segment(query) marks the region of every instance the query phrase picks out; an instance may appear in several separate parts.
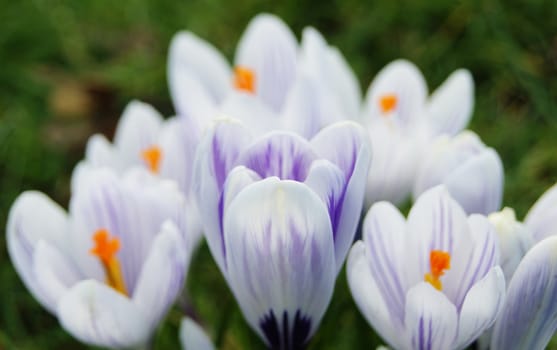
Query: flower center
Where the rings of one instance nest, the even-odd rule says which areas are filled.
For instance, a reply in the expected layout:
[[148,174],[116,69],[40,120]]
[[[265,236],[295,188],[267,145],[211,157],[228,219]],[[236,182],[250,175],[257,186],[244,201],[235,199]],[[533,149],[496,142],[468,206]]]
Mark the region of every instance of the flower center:
[[394,94],[385,94],[379,98],[379,103],[381,111],[383,114],[387,114],[391,112],[396,108],[398,100],[396,95]]
[[93,234],[94,246],[90,251],[90,253],[98,258],[102,264],[105,271],[106,283],[115,290],[127,296],[128,295],[122,273],[120,264],[116,254],[120,247],[120,242],[118,238],[112,237],[107,229],[99,229]]
[[160,164],[162,157],[162,151],[159,146],[154,145],[146,149],[141,152],[141,156],[144,161],[151,172],[158,173],[160,169]]
[[251,93],[255,93],[255,72],[247,67],[239,66],[234,67],[234,73],[233,82],[235,89]]
[[446,270],[450,269],[450,253],[438,250],[432,250],[430,253],[430,272],[425,274],[424,280],[429,283],[438,290],[442,291],[442,284],[439,278],[444,275],[445,271]]

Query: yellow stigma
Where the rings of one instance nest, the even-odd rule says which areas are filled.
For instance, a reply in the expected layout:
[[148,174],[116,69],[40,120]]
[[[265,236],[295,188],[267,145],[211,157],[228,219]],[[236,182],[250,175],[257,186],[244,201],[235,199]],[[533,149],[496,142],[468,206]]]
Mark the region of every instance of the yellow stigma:
[[380,97],[379,102],[380,109],[383,114],[387,114],[391,112],[396,108],[398,100],[396,95],[394,94],[384,94],[384,95]]
[[444,275],[445,271],[446,270],[450,269],[450,253],[438,250],[433,250],[430,254],[430,273],[425,273],[424,280],[429,283],[438,290],[442,291],[442,284],[439,278]]
[[94,246],[90,251],[91,254],[97,256],[102,264],[105,271],[106,278],[106,282],[110,287],[127,296],[128,294],[123,277],[120,265],[116,255],[120,247],[120,241],[116,238],[110,236],[108,230],[104,229],[99,229],[93,234]]
[[162,150],[157,146],[151,146],[141,152],[141,156],[150,171],[154,173],[158,173],[160,169],[160,164],[162,157]]
[[255,93],[255,72],[248,68],[241,66],[235,66],[234,71],[233,84],[236,89],[239,90],[251,93]]

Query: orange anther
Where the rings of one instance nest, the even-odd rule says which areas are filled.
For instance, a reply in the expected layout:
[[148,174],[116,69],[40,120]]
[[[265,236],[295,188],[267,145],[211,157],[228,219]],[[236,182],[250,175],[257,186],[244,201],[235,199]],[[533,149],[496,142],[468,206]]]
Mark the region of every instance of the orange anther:
[[149,169],[151,171],[154,173],[158,173],[160,169],[160,164],[162,157],[162,150],[157,146],[151,146],[141,152],[141,156],[145,162]]
[[439,278],[444,275],[445,271],[446,270],[450,269],[450,254],[447,252],[438,250],[434,250],[430,252],[430,273],[426,273],[424,277],[425,281],[431,283],[437,290],[442,290],[442,284]]
[[382,96],[381,96],[379,100],[380,109],[383,114],[387,114],[391,112],[396,108],[398,100],[396,95],[394,94],[386,94]]
[[110,236],[106,229],[99,229],[94,233],[93,238],[95,245],[90,251],[91,254],[95,255],[104,263],[108,263],[114,256],[118,251],[120,247],[120,243],[118,239]]
[[93,234],[94,246],[90,251],[90,253],[98,257],[105,271],[106,279],[107,284],[122,294],[127,295],[127,291],[123,277],[119,261],[116,256],[116,254],[120,247],[120,241],[116,237],[111,237],[107,229],[99,229]]
[[248,68],[241,66],[236,66],[234,69],[234,74],[233,81],[234,87],[238,90],[245,91],[251,93],[255,93],[255,75],[254,71]]

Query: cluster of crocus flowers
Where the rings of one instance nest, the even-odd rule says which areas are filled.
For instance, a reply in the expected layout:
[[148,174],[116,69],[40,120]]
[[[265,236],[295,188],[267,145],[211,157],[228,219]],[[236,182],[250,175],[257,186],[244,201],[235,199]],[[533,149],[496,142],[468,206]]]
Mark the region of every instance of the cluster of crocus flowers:
[[71,199],[68,213],[42,193],[32,191],[21,194],[10,210],[7,232],[8,251],[17,270],[28,288],[41,304],[57,317],[64,328],[83,342],[95,345],[116,348],[139,346],[149,341],[150,336],[181,290],[189,261],[191,234],[186,215],[184,198],[174,183],[161,180],[140,169],[133,170],[120,176],[107,167],[82,173]]
[[[401,59],[388,64],[371,83],[362,106],[358,82],[341,54],[313,28],[304,28],[299,45],[292,31],[276,16],[265,14],[254,17],[238,44],[233,66],[211,45],[190,32],[179,32],[171,42],[168,66],[169,85],[177,116],[165,120],[151,105],[136,101],[129,103],[118,124],[113,143],[100,134],[89,138],[84,158],[74,170],[68,213],[40,192],[24,192],[11,207],[7,230],[8,252],[25,285],[44,307],[56,316],[67,331],[85,343],[114,348],[138,347],[146,344],[183,287],[191,255],[202,229],[209,248],[250,327],[270,349],[303,349],[316,332],[331,299],[336,279],[347,257],[348,284],[358,308],[383,339],[394,349],[463,349],[479,338],[479,345],[499,349],[543,349],[557,328],[556,237],[557,186],[541,197],[521,224],[510,207],[500,210],[503,190],[503,166],[498,154],[471,131],[464,131],[473,111],[473,82],[469,71],[457,70],[428,97],[427,85],[416,65]],[[180,326],[180,341],[187,350],[211,350],[215,348],[201,327],[186,316]],[[353,244],[365,199],[370,208],[362,225],[362,239]],[[412,194],[414,203],[406,220],[396,207]]]

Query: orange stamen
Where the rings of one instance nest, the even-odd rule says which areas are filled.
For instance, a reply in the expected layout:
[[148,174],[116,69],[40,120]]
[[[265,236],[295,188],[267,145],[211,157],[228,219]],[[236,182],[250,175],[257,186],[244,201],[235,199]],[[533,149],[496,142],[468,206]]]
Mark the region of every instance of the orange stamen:
[[255,93],[255,72],[248,68],[241,66],[236,66],[234,69],[234,73],[233,82],[235,89],[251,93]]
[[382,96],[381,96],[379,100],[380,109],[383,114],[387,114],[391,112],[396,108],[398,100],[396,95],[394,94],[386,94]]
[[105,271],[106,279],[106,283],[113,288],[124,295],[128,295],[127,291],[121,270],[120,264],[116,256],[116,254],[120,247],[120,241],[116,237],[111,237],[107,229],[99,229],[93,234],[94,246],[90,251],[91,254],[97,256],[102,264]]
[[151,171],[154,173],[158,173],[160,169],[160,164],[162,157],[162,150],[157,146],[151,146],[141,152],[141,156],[145,162],[149,169]]
[[431,272],[424,275],[424,280],[429,283],[438,290],[442,290],[442,284],[439,278],[444,275],[445,271],[446,270],[450,269],[450,253],[438,250],[434,250],[430,252],[430,268]]

